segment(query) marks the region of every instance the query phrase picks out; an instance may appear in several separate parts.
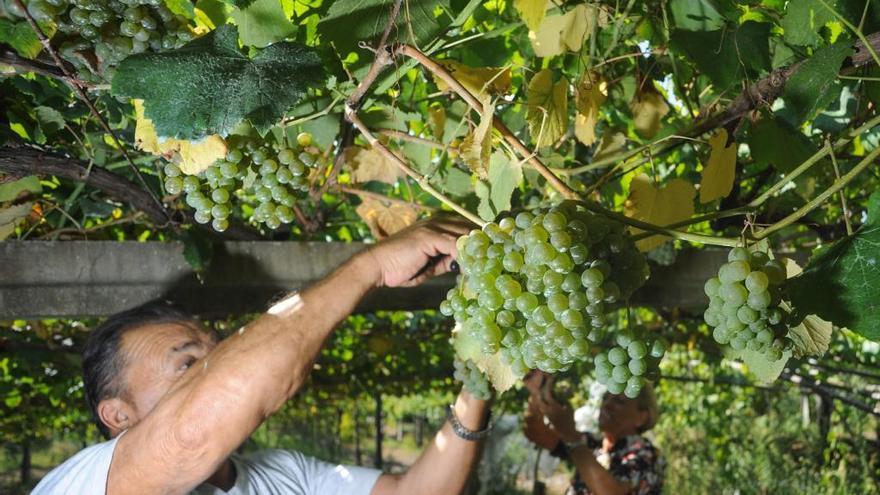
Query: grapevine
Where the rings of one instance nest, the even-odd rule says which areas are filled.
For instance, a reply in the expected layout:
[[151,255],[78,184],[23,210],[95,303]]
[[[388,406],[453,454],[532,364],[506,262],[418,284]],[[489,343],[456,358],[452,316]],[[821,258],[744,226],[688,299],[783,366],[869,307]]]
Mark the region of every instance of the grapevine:
[[[31,0],[25,4],[28,12],[37,22],[54,22],[58,27],[59,34],[53,38],[53,44],[58,45],[60,55],[79,68],[88,69],[91,53],[98,60],[98,72],[106,77],[118,63],[128,55],[150,51],[155,52],[177,48],[194,39],[194,34],[190,31],[187,19],[173,13],[159,0]],[[17,17],[26,17],[14,0],[6,0],[6,11]]]
[[295,146],[289,146],[282,142],[275,141],[269,133],[264,141],[248,136],[235,135],[226,140],[230,149],[225,159],[219,160],[197,175],[184,175],[176,164],[170,163],[165,166],[165,189],[170,194],[185,193],[186,204],[195,210],[194,219],[201,224],[212,223],[214,230],[223,231],[228,228],[228,219],[232,212],[232,201],[235,196],[247,203],[252,221],[263,224],[271,229],[275,229],[294,220],[295,195],[309,190],[309,175],[313,169],[317,158],[311,143],[311,136],[306,133],[299,134]]
[[713,338],[720,344],[727,345],[736,350],[747,349],[765,354],[773,361],[781,359],[784,351],[791,347],[791,341],[786,339],[788,314],[781,305],[784,294],[782,285],[786,279],[785,266],[779,261],[770,259],[768,254],[760,251],[750,252],[744,248],[733,248],[728,255],[728,262],[720,267],[717,277],[713,277],[705,283],[704,289],[711,302],[704,314],[705,321],[712,329]]
[[476,230],[458,240],[458,259],[462,272],[456,287],[451,290],[440,307],[441,313],[454,317],[463,332],[480,343],[483,353],[492,354],[500,351],[501,359],[520,377],[533,367],[552,373],[566,370],[576,361],[587,360],[591,354],[591,344],[602,344],[610,327],[605,315],[610,305],[624,300],[648,278],[648,267],[644,257],[624,234],[624,225],[582,209],[570,201],[553,208],[522,213],[487,224],[483,230]]

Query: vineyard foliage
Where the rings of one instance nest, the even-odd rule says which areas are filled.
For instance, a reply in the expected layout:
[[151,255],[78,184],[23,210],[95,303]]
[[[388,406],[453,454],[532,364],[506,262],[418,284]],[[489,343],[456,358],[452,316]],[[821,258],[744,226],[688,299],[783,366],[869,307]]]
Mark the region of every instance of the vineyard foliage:
[[[880,338],[880,231],[877,157],[880,153],[880,37],[880,5],[865,0],[669,0],[665,1],[425,0],[1,0],[0,5],[0,239],[185,240],[189,261],[201,269],[209,260],[206,238],[347,241],[390,236],[422,218],[442,213],[460,214],[484,228],[494,243],[467,249],[467,269],[457,287],[464,302],[443,312],[456,315],[458,340],[472,332],[482,345],[476,368],[509,381],[535,366],[555,372],[600,354],[595,368],[613,388],[636,393],[657,363],[645,363],[646,355],[660,339],[626,311],[616,334],[604,331],[643,280],[642,259],[669,265],[681,250],[742,246],[766,255],[722,269],[707,319],[728,356],[742,358],[761,379],[774,380],[788,359],[823,355],[834,333],[850,331],[870,339]],[[801,275],[779,273],[787,257],[810,256]],[[561,203],[571,210],[558,221],[530,214]],[[502,290],[535,296],[504,306]],[[112,180],[89,180],[98,168],[111,173]],[[552,357],[537,351],[553,337]],[[581,228],[575,216],[601,219]],[[510,252],[519,253],[515,269],[506,265]]]

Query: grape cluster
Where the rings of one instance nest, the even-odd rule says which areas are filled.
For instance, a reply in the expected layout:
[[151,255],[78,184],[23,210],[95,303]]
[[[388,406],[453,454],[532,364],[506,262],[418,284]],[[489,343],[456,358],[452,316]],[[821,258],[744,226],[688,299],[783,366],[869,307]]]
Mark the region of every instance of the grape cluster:
[[703,289],[711,302],[704,314],[705,321],[712,329],[713,338],[722,345],[727,345],[736,350],[748,349],[763,353],[773,360],[778,360],[790,344],[785,338],[788,332],[786,322],[788,315],[780,306],[783,294],[782,285],[786,278],[786,269],[780,261],[769,259],[768,254],[760,251],[750,252],[744,248],[733,248],[728,255],[728,263],[721,266],[717,276],[707,280]]
[[565,202],[556,207],[504,218],[458,239],[458,262],[462,271],[458,285],[447,294],[439,309],[443,314],[454,317],[462,332],[479,342],[484,353],[501,352],[501,359],[521,377],[529,369],[537,368],[551,373],[568,369],[572,363],[589,357],[590,343],[602,342],[607,330],[606,312],[608,305],[626,298],[648,278],[648,267],[644,257],[624,234],[624,226],[618,222],[582,209],[572,202]]
[[[84,66],[87,58],[83,54],[93,51],[98,61],[100,71],[106,74],[106,69],[116,65],[128,55],[148,51],[156,52],[180,47],[194,38],[185,18],[174,14],[167,8],[162,0],[32,0],[25,2],[27,10],[39,22],[53,21],[58,27],[59,51],[63,57],[75,65]],[[25,17],[13,0],[7,0],[7,10],[14,15]]]
[[252,220],[273,229],[294,220],[295,194],[309,190],[308,176],[316,161],[316,157],[308,148],[312,142],[309,133],[300,133],[295,147],[244,136],[233,136],[228,139],[230,150],[225,158],[214,163],[198,175],[183,175],[178,167],[171,162],[165,166],[165,189],[170,194],[186,193],[186,204],[196,210],[194,217],[199,224],[211,222],[214,229],[221,232],[228,228],[228,218],[232,212],[231,201],[233,194],[239,190],[242,198],[253,198],[256,203],[251,216]]
[[454,378],[463,383],[465,389],[476,398],[482,400],[487,400],[491,398],[492,390],[487,377],[477,368],[476,364],[471,361],[463,361],[455,358],[454,363],[455,370]]
[[662,339],[649,337],[647,330],[644,326],[639,325],[631,329],[627,329],[614,334],[615,345],[595,356],[594,361],[597,380],[606,387],[609,392],[613,394],[623,393],[630,398],[637,397],[647,381],[655,381],[659,376],[659,364],[665,354],[667,348],[666,344]]

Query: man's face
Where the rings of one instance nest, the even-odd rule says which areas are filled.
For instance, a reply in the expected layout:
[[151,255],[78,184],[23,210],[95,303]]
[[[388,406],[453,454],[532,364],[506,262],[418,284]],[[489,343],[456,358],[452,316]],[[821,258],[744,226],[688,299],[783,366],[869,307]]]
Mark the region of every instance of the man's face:
[[129,427],[134,426],[150,412],[194,362],[204,357],[215,347],[216,343],[212,336],[194,323],[162,323],[143,326],[126,332],[121,339],[120,350],[125,364],[121,375],[124,399],[134,410],[134,417]]

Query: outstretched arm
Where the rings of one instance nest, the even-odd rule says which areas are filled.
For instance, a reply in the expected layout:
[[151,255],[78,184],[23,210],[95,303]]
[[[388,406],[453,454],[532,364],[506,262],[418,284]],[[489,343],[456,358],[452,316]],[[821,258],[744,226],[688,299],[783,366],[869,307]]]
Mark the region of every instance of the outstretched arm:
[[[465,440],[459,437],[454,433],[450,424],[446,422],[435,436],[433,441],[404,475],[381,475],[370,495],[428,495],[443,494],[454,495],[462,492],[479,454],[481,442]],[[489,406],[487,401],[476,399],[466,391],[461,391],[454,405],[455,414],[464,427],[473,431],[479,431],[485,427]]]
[[151,412],[120,439],[115,451],[108,478],[107,494],[114,495],[132,493],[186,493],[206,479],[263,421],[294,394],[306,378],[321,347],[336,325],[352,311],[359,300],[373,287],[414,285],[431,276],[447,272],[455,252],[455,240],[464,227],[457,223],[431,223],[415,226],[354,257],[317,284],[274,305],[268,312],[221,343],[199,362],[194,363]]

